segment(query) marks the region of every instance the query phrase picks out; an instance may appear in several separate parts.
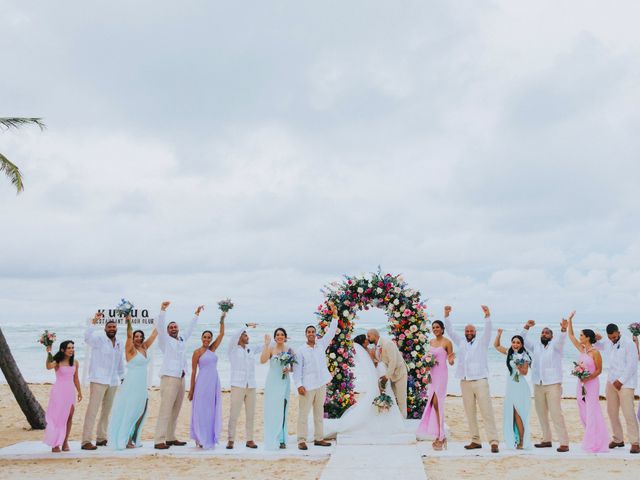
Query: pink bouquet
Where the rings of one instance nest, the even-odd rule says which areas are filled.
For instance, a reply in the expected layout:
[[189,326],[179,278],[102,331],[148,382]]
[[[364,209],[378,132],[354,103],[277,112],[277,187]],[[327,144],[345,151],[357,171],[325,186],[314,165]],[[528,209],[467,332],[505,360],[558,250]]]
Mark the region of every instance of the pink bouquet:
[[583,362],[574,362],[574,367],[571,372],[571,375],[576,376],[582,383],[582,396],[584,397],[581,399],[585,402],[586,392],[584,384],[584,380],[590,376],[591,372],[587,370]]
[[640,336],[640,323],[636,322],[629,325],[628,328],[632,334],[632,335],[636,337]]
[[50,332],[46,329],[41,335],[37,341],[46,347],[53,345],[56,339],[56,335],[54,332]]
[[423,358],[422,361],[425,366],[428,370],[429,372],[427,376],[427,383],[431,383],[432,379],[430,371],[430,369],[439,364],[436,358],[431,351],[428,351]]

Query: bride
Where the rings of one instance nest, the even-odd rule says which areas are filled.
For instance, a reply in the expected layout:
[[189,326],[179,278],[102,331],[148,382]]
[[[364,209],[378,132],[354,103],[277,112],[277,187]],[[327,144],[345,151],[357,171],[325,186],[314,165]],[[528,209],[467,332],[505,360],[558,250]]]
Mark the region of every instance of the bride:
[[365,335],[359,335],[354,338],[355,360],[355,373],[356,389],[359,394],[357,403],[348,409],[339,419],[328,422],[325,432],[332,436],[339,434],[354,436],[390,435],[398,433],[406,433],[404,422],[399,410],[390,382],[385,383],[384,391],[393,401],[393,405],[387,410],[379,412],[377,407],[372,404],[373,400],[380,394],[379,379],[386,374],[386,369],[383,363],[376,360],[375,349],[368,349],[369,343]]

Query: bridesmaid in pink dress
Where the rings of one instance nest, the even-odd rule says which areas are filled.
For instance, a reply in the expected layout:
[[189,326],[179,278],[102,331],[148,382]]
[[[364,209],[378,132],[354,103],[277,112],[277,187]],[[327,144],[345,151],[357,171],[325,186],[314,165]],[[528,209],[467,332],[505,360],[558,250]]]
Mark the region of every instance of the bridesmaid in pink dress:
[[444,412],[448,379],[448,369],[447,362],[452,366],[454,362],[453,346],[451,341],[443,336],[445,329],[444,324],[439,320],[434,320],[431,327],[435,338],[431,340],[429,350],[437,360],[437,364],[430,369],[431,380],[428,390],[427,403],[420,423],[416,434],[436,439],[432,442],[433,450],[441,450],[447,447],[447,442],[445,429]]
[[[574,345],[580,353],[579,360],[591,374],[583,381],[578,380],[576,395],[581,422],[585,430],[582,445],[583,450],[591,453],[608,452],[609,434],[599,401],[600,387],[599,376],[602,371],[602,358],[599,352],[593,346],[596,342],[596,336],[593,330],[587,329],[581,330],[579,339],[575,338],[572,322],[575,311],[568,318],[568,335]],[[582,390],[582,385],[587,393],[583,397]]]
[[52,447],[52,452],[69,451],[68,440],[71,428],[76,396],[73,388],[77,391],[77,400],[81,401],[82,397],[78,374],[79,362],[74,361],[74,341],[63,341],[55,356],[51,356],[51,346],[47,346],[48,354],[46,364],[48,370],[55,369],[56,381],[51,390],[49,401],[45,417],[47,423],[44,435],[44,443]]

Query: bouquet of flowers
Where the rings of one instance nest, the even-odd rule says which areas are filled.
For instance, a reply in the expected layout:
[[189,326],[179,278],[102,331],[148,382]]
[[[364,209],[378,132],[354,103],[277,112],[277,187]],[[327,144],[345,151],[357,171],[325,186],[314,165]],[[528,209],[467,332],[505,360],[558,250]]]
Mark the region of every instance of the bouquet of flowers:
[[46,347],[53,345],[56,339],[56,335],[54,332],[50,332],[46,329],[41,335],[37,341]]
[[[587,370],[583,362],[574,362],[574,367],[571,372],[571,375],[575,376],[581,381],[587,378],[591,375],[591,372]],[[582,400],[585,401],[586,393],[584,383],[582,383]]]
[[640,323],[636,322],[629,325],[628,328],[632,335],[636,337],[640,336]]
[[120,315],[125,317],[131,315],[132,312],[134,308],[134,305],[129,301],[122,298],[119,305],[116,308],[117,313]]
[[521,352],[523,353],[513,355],[513,361],[516,367],[516,370],[514,376],[514,381],[519,383],[520,378],[520,374],[517,368],[524,365],[530,365],[532,360],[530,356],[525,352]]
[[218,302],[219,309],[223,312],[227,312],[232,309],[234,305],[230,298],[228,298]]
[[377,407],[379,413],[385,412],[389,410],[393,405],[393,401],[391,397],[385,393],[382,393],[378,396],[373,399],[372,404]]
[[293,351],[290,348],[288,351],[277,354],[274,358],[279,361],[282,366],[282,379],[284,379],[289,370],[294,366],[293,365],[298,363]]
[[428,369],[427,382],[427,383],[431,383],[432,379],[430,371],[430,369],[439,364],[436,358],[431,351],[428,351],[425,355],[422,360],[423,365]]

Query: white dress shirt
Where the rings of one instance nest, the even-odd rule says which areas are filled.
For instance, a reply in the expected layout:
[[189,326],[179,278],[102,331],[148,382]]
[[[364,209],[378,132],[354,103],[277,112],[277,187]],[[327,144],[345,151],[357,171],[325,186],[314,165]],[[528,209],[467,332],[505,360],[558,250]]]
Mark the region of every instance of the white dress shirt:
[[258,357],[264,348],[264,345],[253,347],[247,344],[244,348],[237,344],[241,336],[247,329],[241,328],[232,335],[228,348],[228,356],[230,361],[231,373],[230,385],[233,387],[248,388],[256,388],[255,367]]
[[553,337],[545,347],[539,338],[533,339],[529,338],[529,330],[523,328],[521,335],[524,339],[525,343],[525,347],[529,352],[532,358],[531,371],[531,380],[534,385],[546,385],[561,384],[563,379],[563,370],[562,361],[564,346],[566,342],[567,332],[561,332],[557,338]]
[[306,343],[296,351],[297,363],[293,365],[293,377],[296,388],[303,387],[307,390],[313,390],[321,387],[330,382],[332,377],[328,370],[326,358],[326,350],[335,336],[338,326],[338,322],[337,318],[333,318],[329,327],[324,336],[316,341],[313,348]]
[[92,351],[91,360],[89,368],[89,382],[113,386],[119,385],[121,380],[124,376],[124,366],[123,349],[120,342],[116,337],[115,344],[108,338],[102,325],[95,325],[89,324],[85,332],[84,341],[91,347]]
[[193,332],[199,316],[195,315],[183,331],[179,331],[178,337],[174,338],[169,335],[167,331],[167,326],[165,317],[166,311],[161,311],[158,317],[158,321],[157,325],[159,348],[163,353],[163,360],[159,375],[161,376],[168,376],[180,378],[188,372],[185,352],[186,348],[186,343]]
[[457,364],[456,373],[456,378],[463,380],[476,380],[488,378],[488,349],[491,339],[492,322],[490,317],[485,317],[485,326],[481,336],[476,336],[473,341],[468,342],[465,336],[455,333],[449,317],[445,317],[444,321],[447,334],[456,346],[456,360]]
[[635,389],[637,386],[638,362],[637,351],[635,345],[632,340],[621,334],[620,339],[615,344],[606,337],[597,342],[603,349],[608,361],[608,376],[607,381],[612,383],[618,380],[623,386],[623,388],[630,388]]

